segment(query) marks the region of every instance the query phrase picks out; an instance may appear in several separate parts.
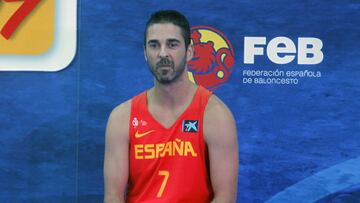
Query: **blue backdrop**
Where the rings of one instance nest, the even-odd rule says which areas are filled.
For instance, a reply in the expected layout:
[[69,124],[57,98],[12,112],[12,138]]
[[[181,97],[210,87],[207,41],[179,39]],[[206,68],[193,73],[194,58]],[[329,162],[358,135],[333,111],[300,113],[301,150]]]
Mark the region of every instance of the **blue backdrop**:
[[[114,0],[102,1],[78,0],[78,40],[76,57],[67,68],[59,72],[0,72],[0,202],[101,202],[103,197],[103,176],[104,134],[107,118],[113,107],[152,86],[153,81],[143,57],[143,33],[146,21],[151,13],[160,9],[176,9],[185,14],[193,26],[204,25],[216,28],[226,35],[235,50],[235,63],[228,81],[214,92],[229,106],[235,117],[238,130],[240,162],[238,189],[238,202],[250,203],[254,202],[360,202],[360,99],[360,2],[355,0],[287,1],[283,0],[265,1],[256,0],[228,1],[120,1]],[[299,37],[312,37],[322,40],[324,58],[321,63],[313,65],[299,65],[296,60],[287,64],[275,64],[265,56],[255,56],[255,64],[244,64],[244,37],[266,37],[267,42],[276,37],[284,36],[292,40],[296,46]],[[287,77],[299,80],[297,84],[274,84],[244,83],[242,79],[253,76],[244,75],[244,70],[277,70],[282,71],[313,71],[321,73],[321,77],[301,76]]]

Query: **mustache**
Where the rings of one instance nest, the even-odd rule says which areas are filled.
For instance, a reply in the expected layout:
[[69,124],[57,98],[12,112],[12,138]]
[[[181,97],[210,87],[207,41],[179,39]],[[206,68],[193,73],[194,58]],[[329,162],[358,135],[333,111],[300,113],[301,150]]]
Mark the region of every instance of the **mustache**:
[[170,59],[166,58],[163,58],[158,62],[156,64],[157,67],[168,66],[172,66],[173,64],[173,63]]

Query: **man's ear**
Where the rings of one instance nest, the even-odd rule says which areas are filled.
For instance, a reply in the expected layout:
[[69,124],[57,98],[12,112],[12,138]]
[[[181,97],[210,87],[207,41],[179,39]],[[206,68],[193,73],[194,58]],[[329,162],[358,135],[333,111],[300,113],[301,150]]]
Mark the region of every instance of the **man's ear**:
[[147,58],[146,51],[146,47],[144,45],[144,56],[146,63],[148,59]]
[[192,44],[190,43],[186,51],[186,61],[189,62],[193,57],[194,53],[194,49]]

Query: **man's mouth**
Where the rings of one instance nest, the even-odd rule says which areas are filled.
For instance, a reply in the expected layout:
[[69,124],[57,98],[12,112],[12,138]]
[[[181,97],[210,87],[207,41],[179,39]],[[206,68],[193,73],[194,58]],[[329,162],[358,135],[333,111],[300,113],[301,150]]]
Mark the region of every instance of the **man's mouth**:
[[158,64],[157,67],[158,70],[169,70],[173,68],[172,64],[171,63],[169,64]]
[[159,68],[166,68],[164,69],[168,68],[171,68],[173,66],[169,65],[160,65],[156,67]]
[[173,69],[172,68],[169,64],[169,66],[159,66],[157,69],[158,72],[162,74],[166,74]]

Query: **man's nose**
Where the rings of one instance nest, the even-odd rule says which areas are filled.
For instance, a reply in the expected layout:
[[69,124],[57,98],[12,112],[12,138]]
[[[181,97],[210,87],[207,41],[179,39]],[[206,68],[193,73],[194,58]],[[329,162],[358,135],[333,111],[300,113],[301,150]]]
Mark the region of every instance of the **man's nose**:
[[164,58],[168,57],[168,51],[166,47],[167,46],[161,46],[159,56],[161,57],[159,58]]

